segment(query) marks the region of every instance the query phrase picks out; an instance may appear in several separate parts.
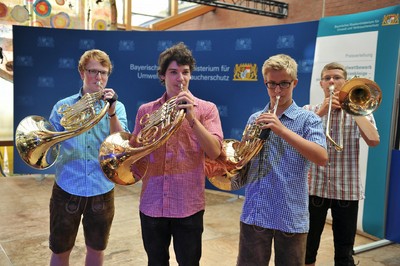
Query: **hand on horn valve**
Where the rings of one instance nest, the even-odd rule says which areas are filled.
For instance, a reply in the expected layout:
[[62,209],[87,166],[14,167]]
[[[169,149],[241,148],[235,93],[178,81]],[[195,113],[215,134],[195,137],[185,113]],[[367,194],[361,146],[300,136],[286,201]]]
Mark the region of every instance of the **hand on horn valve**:
[[109,99],[106,100],[109,102],[110,106],[116,101],[118,100],[118,96],[117,93],[114,93],[113,97]]

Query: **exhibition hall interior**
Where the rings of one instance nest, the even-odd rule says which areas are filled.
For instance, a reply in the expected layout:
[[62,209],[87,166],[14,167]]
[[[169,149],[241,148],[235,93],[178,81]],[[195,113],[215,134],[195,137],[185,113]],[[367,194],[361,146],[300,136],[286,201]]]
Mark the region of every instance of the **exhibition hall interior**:
[[[380,141],[376,146],[369,145],[360,137],[357,170],[363,195],[359,201],[356,233],[353,254],[355,264],[373,266],[400,265],[400,64],[400,6],[398,0],[318,0],[247,1],[225,0],[208,1],[200,0],[99,0],[0,0],[0,266],[49,265],[52,252],[49,247],[50,221],[49,205],[58,166],[60,149],[65,141],[78,136],[98,124],[82,125],[73,132],[65,126],[65,132],[58,132],[48,122],[54,105],[60,100],[77,92],[83,83],[78,71],[78,60],[85,50],[100,49],[109,54],[113,68],[106,85],[115,91],[126,109],[128,133],[133,133],[137,111],[142,104],[159,98],[165,90],[157,75],[158,56],[162,51],[181,41],[193,52],[197,64],[190,81],[190,92],[197,97],[215,103],[220,117],[224,143],[236,143],[224,146],[232,170],[220,176],[205,176],[205,210],[200,266],[236,266],[239,246],[240,221],[246,196],[246,182],[234,188],[233,176],[258,154],[258,150],[242,165],[244,159],[236,145],[248,142],[244,135],[249,116],[262,109],[269,100],[262,70],[264,60],[275,54],[288,54],[298,62],[298,83],[293,92],[293,101],[300,107],[321,103],[323,96],[321,70],[329,62],[338,61],[346,67],[352,91],[345,96],[351,111],[340,101],[342,112],[355,117],[373,116]],[[101,160],[109,155],[98,149],[99,157],[92,162],[105,173],[103,177],[114,184],[115,212],[107,247],[104,251],[104,265],[147,265],[147,255],[143,244],[139,206],[144,186],[140,178],[129,182],[113,179]],[[333,266],[335,256],[332,213],[328,210],[315,265]],[[125,141],[115,150],[124,148],[123,162],[112,169],[131,176],[133,160],[140,162],[165,143],[154,145],[141,155]],[[86,253],[85,239],[81,223],[70,257],[69,265],[84,265]],[[170,249],[170,265],[178,265],[172,243]],[[343,145],[334,152],[346,153],[348,146]],[[332,148],[333,143],[327,129],[327,145]],[[310,185],[310,172],[305,178],[305,184]],[[269,265],[275,265],[273,251]],[[95,77],[104,75],[99,70]],[[261,143],[268,146],[268,139]],[[287,171],[294,169],[289,164]]]

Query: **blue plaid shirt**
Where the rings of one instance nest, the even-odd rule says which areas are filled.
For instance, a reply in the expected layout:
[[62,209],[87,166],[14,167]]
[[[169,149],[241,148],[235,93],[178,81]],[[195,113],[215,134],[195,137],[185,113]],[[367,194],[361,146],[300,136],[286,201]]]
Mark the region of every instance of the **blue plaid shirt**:
[[[289,144],[271,131],[269,138],[265,143],[260,153],[256,156],[241,170],[240,175],[248,178],[248,181],[245,192],[245,199],[241,216],[241,221],[244,223],[289,233],[308,233],[309,225],[308,198],[308,186],[307,175],[311,163]],[[316,143],[326,148],[326,138],[323,130],[323,126],[320,118],[312,112],[302,109],[293,101],[290,107],[285,110],[279,117],[282,124],[305,139]],[[268,110],[269,103],[264,109],[250,116],[248,124],[253,123],[260,113]]]
[[[75,195],[88,197],[103,194],[114,188],[114,184],[106,178],[101,169],[98,159],[100,145],[110,133],[110,122],[107,114],[93,128],[77,136],[68,139],[61,142],[60,153],[55,164],[56,170],[56,182],[61,188],[71,194]],[[55,127],[56,131],[65,131],[64,127],[59,123],[62,116],[57,111],[61,105],[66,104],[70,106],[76,103],[82,96],[81,91],[79,93],[58,101],[53,108],[49,119],[51,124]],[[117,101],[116,110],[116,114],[124,130],[128,131],[125,107],[121,102]],[[105,102],[101,101],[103,107]]]

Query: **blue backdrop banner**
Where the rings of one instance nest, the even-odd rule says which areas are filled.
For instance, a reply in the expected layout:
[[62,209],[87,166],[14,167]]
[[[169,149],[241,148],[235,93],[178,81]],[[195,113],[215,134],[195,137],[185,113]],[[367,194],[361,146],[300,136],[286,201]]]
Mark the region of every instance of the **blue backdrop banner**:
[[[127,108],[130,131],[133,129],[137,108],[143,103],[157,98],[163,94],[166,89],[160,83],[157,76],[157,63],[159,54],[169,46],[182,41],[192,50],[198,65],[192,76],[190,90],[195,96],[214,102],[219,108],[225,138],[240,139],[248,118],[254,112],[263,108],[269,100],[261,73],[262,64],[269,56],[280,53],[290,54],[299,63],[299,82],[294,92],[294,98],[297,104],[301,106],[308,103],[318,21],[288,25],[222,30],[196,31],[131,32],[70,30],[14,26],[13,30],[14,50],[14,128],[25,117],[31,115],[39,115],[48,119],[52,106],[60,99],[77,92],[82,84],[77,68],[79,59],[85,50],[96,48],[106,51],[114,63],[114,70],[109,79],[108,86],[114,89]],[[14,173],[35,173],[39,172],[26,165],[16,153],[14,160]],[[52,168],[38,173],[52,173]],[[242,189],[233,193],[242,194]],[[207,184],[208,188],[213,188],[212,184]]]

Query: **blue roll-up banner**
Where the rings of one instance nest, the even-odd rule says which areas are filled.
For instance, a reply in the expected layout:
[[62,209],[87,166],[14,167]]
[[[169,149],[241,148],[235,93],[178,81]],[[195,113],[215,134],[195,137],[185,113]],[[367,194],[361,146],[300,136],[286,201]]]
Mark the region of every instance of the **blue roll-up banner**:
[[[115,67],[107,86],[114,89],[127,109],[130,130],[132,131],[137,109],[142,103],[158,98],[166,90],[159,82],[156,72],[158,56],[165,48],[182,41],[192,50],[197,62],[197,68],[191,77],[190,90],[195,96],[214,102],[219,108],[225,138],[240,139],[248,117],[254,112],[263,108],[268,101],[268,97],[261,73],[262,63],[271,55],[282,53],[292,56],[299,63],[299,81],[293,96],[298,106],[321,101],[323,92],[319,87],[319,74],[323,65],[331,61],[337,61],[347,65],[350,75],[357,75],[375,80],[383,90],[383,100],[379,109],[374,113],[381,138],[381,144],[377,147],[365,150],[361,159],[362,176],[366,187],[366,198],[360,212],[360,229],[377,237],[384,237],[386,196],[391,149],[390,145],[391,127],[396,81],[399,41],[399,6],[350,15],[324,18],[318,21],[284,25],[235,29],[198,31],[164,31],[160,32],[124,31],[91,31],[42,28],[18,26],[13,26],[14,66],[14,130],[23,118],[30,115],[39,115],[48,119],[52,106],[60,99],[77,92],[82,84],[77,68],[79,58],[85,50],[95,48],[102,49],[110,55]],[[14,172],[19,174],[28,173],[52,173],[52,168],[44,171],[35,170],[24,163],[16,154],[14,160]],[[241,195],[245,194],[242,189],[231,193]],[[217,189],[208,182],[206,188]]]
[[387,224],[386,233],[386,237],[387,239],[400,244],[400,197],[399,193],[400,189],[400,150],[392,150],[392,163],[390,169],[390,182],[388,200]]
[[393,144],[391,140],[394,130],[392,123],[394,119],[394,110],[396,97],[397,68],[399,57],[399,17],[400,5],[382,9],[349,15],[324,18],[320,20],[316,45],[310,99],[310,103],[319,103],[323,97],[322,90],[319,85],[320,73],[324,65],[334,61],[345,64],[349,77],[356,76],[367,78],[375,81],[381,87],[383,98],[382,103],[374,114],[381,141],[377,147],[368,148],[364,141],[361,141],[360,170],[365,189],[366,200],[360,202],[359,220],[358,229],[380,238],[385,237],[385,226],[387,198],[387,191],[389,176],[389,167]]

